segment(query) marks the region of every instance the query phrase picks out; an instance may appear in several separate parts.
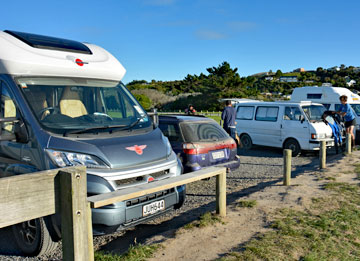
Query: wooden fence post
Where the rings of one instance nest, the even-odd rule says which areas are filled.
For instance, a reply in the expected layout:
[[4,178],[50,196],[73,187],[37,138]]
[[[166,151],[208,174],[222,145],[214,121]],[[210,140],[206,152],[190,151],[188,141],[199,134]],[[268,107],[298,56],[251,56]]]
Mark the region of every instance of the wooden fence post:
[[351,135],[352,134],[348,133],[346,135],[346,152],[347,154],[351,154],[352,150],[351,149]]
[[292,151],[289,149],[285,149],[283,150],[284,168],[284,180],[283,185],[288,186],[290,185],[291,175],[291,163]]
[[326,141],[322,141],[324,140],[320,141],[320,151],[319,155],[320,159],[320,169],[322,169],[326,168]]
[[216,213],[220,215],[222,217],[226,217],[226,170],[225,167],[223,173],[216,176]]
[[86,168],[81,168],[70,170],[59,170],[60,182],[60,201],[62,241],[63,260],[71,261],[74,260],[90,260],[89,250],[89,238],[88,240],[89,232],[88,218],[87,197],[86,174]]

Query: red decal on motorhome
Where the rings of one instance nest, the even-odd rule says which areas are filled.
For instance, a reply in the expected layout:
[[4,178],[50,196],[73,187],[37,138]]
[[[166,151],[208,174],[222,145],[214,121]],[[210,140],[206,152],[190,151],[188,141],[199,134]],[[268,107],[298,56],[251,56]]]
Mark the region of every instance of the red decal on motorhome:
[[147,145],[143,145],[137,146],[139,145],[135,145],[131,147],[126,147],[127,150],[134,151],[139,155],[142,155],[143,154],[143,150],[147,147]]

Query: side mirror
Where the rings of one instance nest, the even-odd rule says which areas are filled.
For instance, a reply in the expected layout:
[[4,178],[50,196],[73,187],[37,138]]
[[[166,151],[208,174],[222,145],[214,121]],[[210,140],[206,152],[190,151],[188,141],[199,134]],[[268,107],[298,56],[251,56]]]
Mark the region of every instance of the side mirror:
[[[9,117],[7,118],[0,118],[0,126],[1,124],[0,131],[0,141],[8,141],[15,140],[18,142],[23,143],[27,143],[28,141],[28,135],[24,122],[14,117]],[[3,128],[2,124],[7,122],[11,122],[14,126],[14,131],[7,131],[7,130]]]
[[29,140],[29,138],[27,130],[25,124],[22,120],[17,120],[19,121],[15,122],[15,131],[16,141],[20,143],[27,143]]
[[18,120],[18,119],[14,117],[10,117],[6,118],[0,118],[0,141],[8,141],[15,140],[16,138],[15,134],[11,132],[7,131],[3,127],[3,123],[5,123],[9,122],[14,124],[19,121]]
[[304,115],[300,115],[300,118],[299,119],[302,124],[305,120],[305,119]]

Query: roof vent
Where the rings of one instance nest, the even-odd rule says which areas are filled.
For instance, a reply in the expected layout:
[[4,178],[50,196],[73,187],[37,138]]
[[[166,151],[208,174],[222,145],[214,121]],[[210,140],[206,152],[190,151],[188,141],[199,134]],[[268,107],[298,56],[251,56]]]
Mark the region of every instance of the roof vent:
[[63,51],[86,54],[92,54],[91,50],[87,46],[82,43],[76,41],[53,37],[27,33],[5,30],[5,32],[13,36],[32,47],[36,48],[43,49]]

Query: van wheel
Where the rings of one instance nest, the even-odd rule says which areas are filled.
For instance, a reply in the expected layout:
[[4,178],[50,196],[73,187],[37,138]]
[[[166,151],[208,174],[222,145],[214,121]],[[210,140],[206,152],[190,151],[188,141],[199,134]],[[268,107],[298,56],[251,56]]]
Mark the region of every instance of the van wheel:
[[35,219],[17,224],[12,226],[12,231],[17,245],[23,254],[27,256],[39,256],[48,253],[52,252],[57,247],[57,243],[52,240],[48,230],[42,217],[37,219]]
[[294,139],[290,139],[286,141],[284,145],[284,149],[290,149],[292,152],[292,157],[295,157],[299,155],[301,151],[301,149],[299,143]]
[[252,147],[252,141],[249,135],[245,134],[243,134],[240,139],[242,146],[242,148],[246,150],[250,150]]

